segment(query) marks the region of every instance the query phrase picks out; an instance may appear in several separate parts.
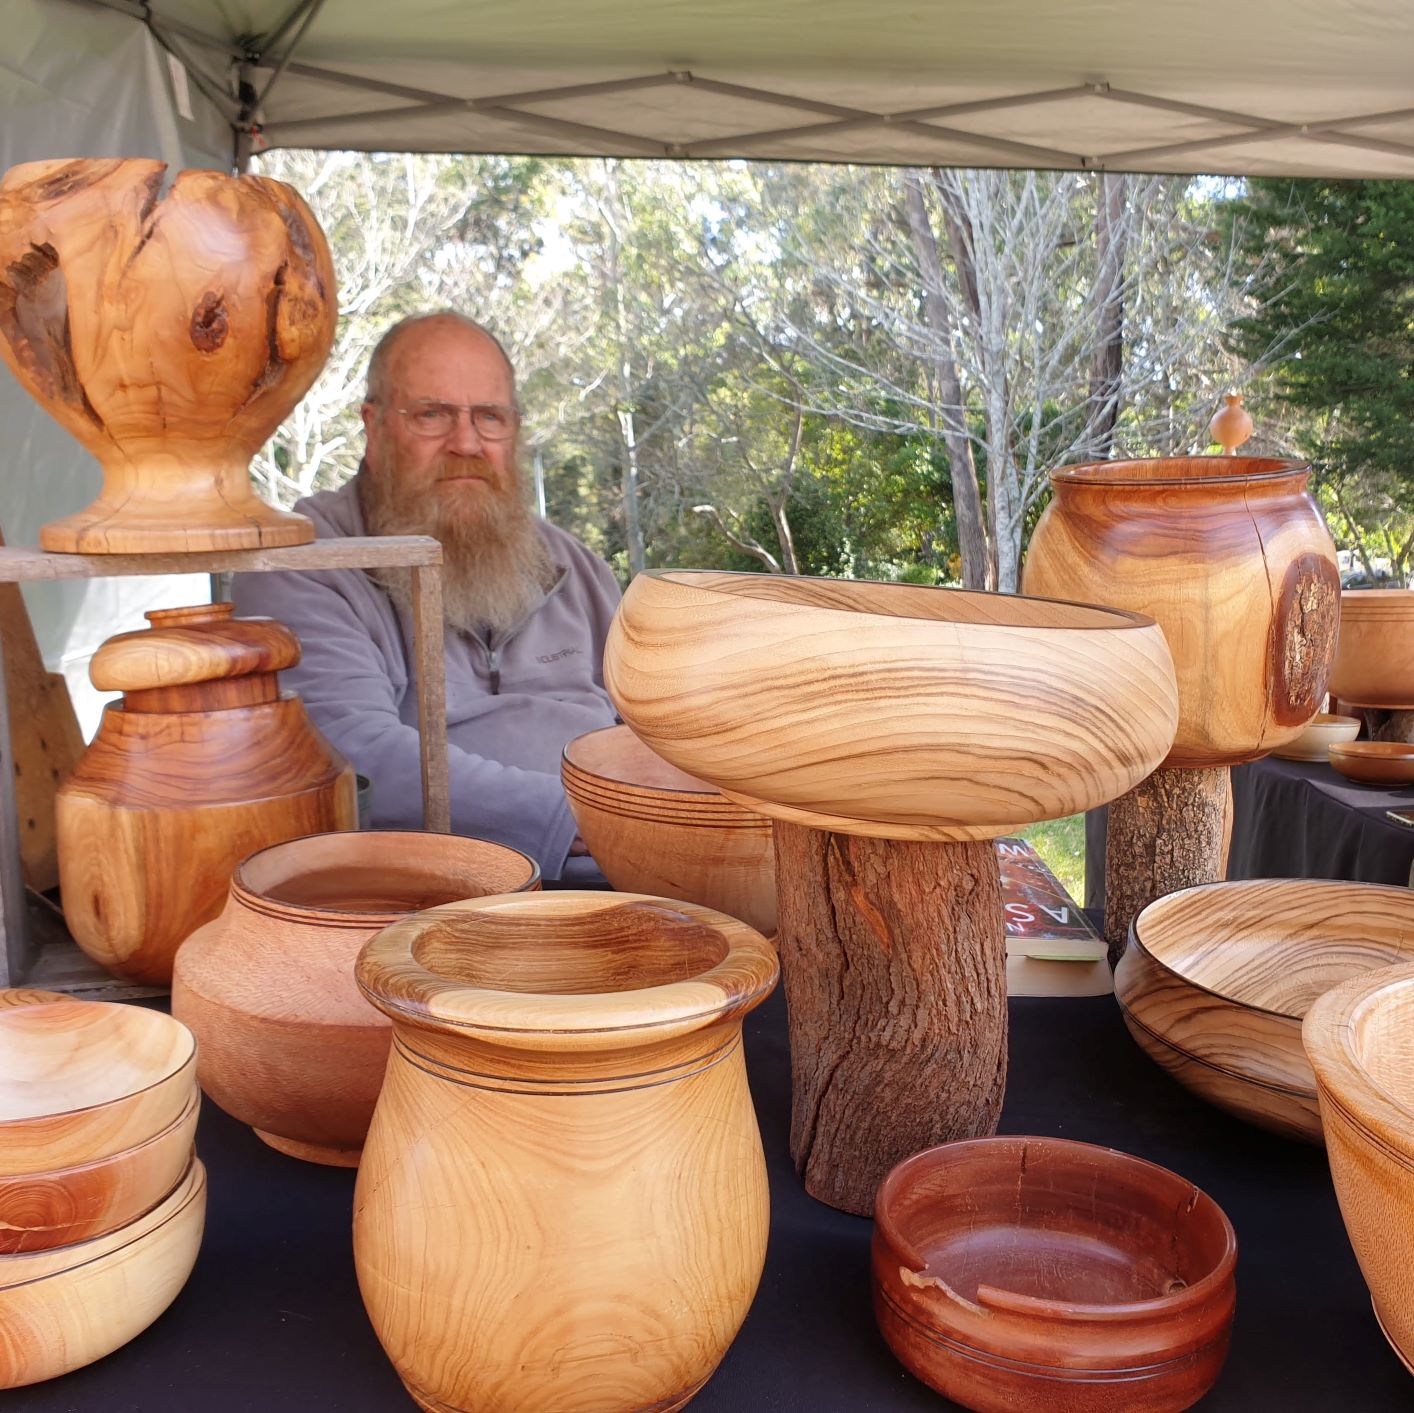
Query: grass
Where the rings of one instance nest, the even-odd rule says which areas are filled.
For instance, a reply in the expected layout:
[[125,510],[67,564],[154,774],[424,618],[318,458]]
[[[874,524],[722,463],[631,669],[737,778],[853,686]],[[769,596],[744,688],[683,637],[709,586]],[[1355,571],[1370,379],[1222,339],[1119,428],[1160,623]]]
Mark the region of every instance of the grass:
[[1065,818],[1036,824],[1019,831],[1020,836],[1028,841],[1075,901],[1083,907],[1085,864],[1085,816],[1080,813]]

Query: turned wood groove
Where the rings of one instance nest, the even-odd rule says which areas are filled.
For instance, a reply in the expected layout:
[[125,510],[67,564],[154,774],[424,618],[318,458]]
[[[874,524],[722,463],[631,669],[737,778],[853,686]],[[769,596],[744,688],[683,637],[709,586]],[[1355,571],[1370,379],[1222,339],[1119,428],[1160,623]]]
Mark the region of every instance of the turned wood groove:
[[863,1215],[871,1213],[876,1189],[890,1168],[908,1154],[940,1142],[992,1133],[1000,1113],[1006,1070],[1005,950],[998,864],[991,842],[881,841],[831,834],[777,820],[775,827],[780,925],[778,938],[789,1010],[794,1098],[791,1133],[792,1156],[810,1194],[836,1207]]

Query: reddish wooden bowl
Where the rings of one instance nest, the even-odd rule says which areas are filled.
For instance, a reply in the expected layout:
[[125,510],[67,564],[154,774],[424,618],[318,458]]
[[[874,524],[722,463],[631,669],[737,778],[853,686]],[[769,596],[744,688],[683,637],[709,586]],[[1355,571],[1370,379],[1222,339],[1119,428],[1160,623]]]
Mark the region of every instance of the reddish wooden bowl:
[[873,1249],[874,1303],[880,1329],[896,1356],[921,1380],[966,1408],[996,1413],[1161,1413],[1188,1408],[1213,1386],[1227,1354],[1234,1305],[1235,1235],[1220,1207],[1187,1180],[1150,1162],[1102,1147],[1058,1139],[1010,1136],[950,1143],[914,1155],[893,1169],[878,1191]]
[[1329,761],[1333,768],[1346,777],[1359,783],[1382,786],[1414,785],[1414,744],[1385,741],[1356,741],[1332,744],[1329,748]]

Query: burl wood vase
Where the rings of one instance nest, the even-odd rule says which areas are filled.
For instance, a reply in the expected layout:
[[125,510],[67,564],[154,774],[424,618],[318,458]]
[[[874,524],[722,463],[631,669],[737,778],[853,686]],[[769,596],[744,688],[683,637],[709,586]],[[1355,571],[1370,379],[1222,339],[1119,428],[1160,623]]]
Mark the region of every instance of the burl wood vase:
[[1028,594],[1112,605],[1153,616],[1165,632],[1178,681],[1180,710],[1176,737],[1164,766],[1216,767],[1252,760],[1293,739],[1323,704],[1340,620],[1339,575],[1334,545],[1308,488],[1309,466],[1270,458],[1226,456],[1102,462],[1065,468],[1051,474],[1053,498],[1036,527],[1027,554],[1022,587]]
[[269,507],[254,494],[249,481],[249,460],[314,382],[332,345],[337,310],[335,278],[325,238],[307,206],[292,189],[267,177],[184,170],[163,195],[164,163],[137,159],[46,161],[15,166],[0,180],[0,355],[23,385],[103,466],[103,491],[86,509],[41,528],[44,549],[93,553],[133,553],[247,548],[304,543],[315,538],[307,518]]
[[478,900],[427,912],[395,924],[371,940],[358,961],[358,983],[393,1022],[396,1041],[354,1193],[354,1251],[361,1291],[376,1332],[415,1401],[425,1410],[474,1409],[479,1413],[669,1413],[684,1406],[712,1374],[748,1311],[763,1266],[769,1216],[764,1158],[742,1058],[742,1019],[774,986],[778,963],[768,941],[738,921],[700,907],[627,894],[560,892]]
[[171,1008],[199,1040],[198,1074],[202,1087],[221,1108],[252,1127],[263,1141],[289,1156],[333,1166],[356,1167],[387,1066],[393,1031],[385,1017],[365,1000],[354,982],[354,963],[365,941],[398,918],[422,909],[472,897],[539,888],[539,867],[533,860],[506,846],[463,836],[407,831],[314,835],[265,848],[236,867],[222,914],[187,938],[176,957]]
[[234,619],[230,603],[148,612],[150,628],[117,636],[98,649],[89,672],[96,687],[125,694],[105,709],[98,733],[56,799],[62,903],[71,934],[86,953],[117,976],[146,983],[170,983],[174,953],[185,937],[219,912],[236,862],[268,844],[312,833],[354,829],[357,822],[354,771],[315,728],[298,696],[279,690],[277,672],[299,661],[299,644],[292,631],[270,619]]

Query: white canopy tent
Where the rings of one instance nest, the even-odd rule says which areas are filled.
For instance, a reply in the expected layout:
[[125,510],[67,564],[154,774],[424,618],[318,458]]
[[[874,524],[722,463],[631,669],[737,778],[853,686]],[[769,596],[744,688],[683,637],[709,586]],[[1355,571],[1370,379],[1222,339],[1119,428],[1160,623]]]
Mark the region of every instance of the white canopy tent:
[[[0,0],[0,168],[41,157],[143,155],[181,166],[240,166],[262,146],[691,158],[741,158],[1208,173],[1414,177],[1414,11],[1402,0],[974,0],[345,0]],[[0,423],[6,430],[0,521],[12,543],[33,543],[40,523],[84,505],[97,487],[97,467],[4,375],[0,377]],[[77,683],[87,653],[131,611],[117,595],[152,597],[150,581],[104,581],[94,585],[42,586],[30,599],[46,657],[66,660]]]

